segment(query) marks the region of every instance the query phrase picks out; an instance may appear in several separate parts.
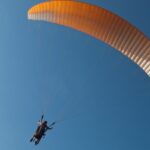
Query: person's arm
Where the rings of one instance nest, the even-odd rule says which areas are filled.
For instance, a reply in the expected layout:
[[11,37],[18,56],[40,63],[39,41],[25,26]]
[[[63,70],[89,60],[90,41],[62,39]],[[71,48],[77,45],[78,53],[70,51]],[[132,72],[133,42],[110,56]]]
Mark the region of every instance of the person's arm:
[[47,131],[49,129],[50,130],[54,128],[52,127],[56,124],[55,123],[54,121],[51,125],[47,126]]
[[53,129],[53,127],[49,126],[47,126],[46,129],[49,130]]

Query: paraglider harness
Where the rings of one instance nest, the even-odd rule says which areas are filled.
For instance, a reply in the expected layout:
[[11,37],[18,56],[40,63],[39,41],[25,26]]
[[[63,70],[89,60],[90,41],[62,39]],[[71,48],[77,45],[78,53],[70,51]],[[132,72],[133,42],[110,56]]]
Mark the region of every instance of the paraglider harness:
[[39,125],[35,133],[31,139],[30,142],[33,142],[31,141],[35,142],[35,145],[37,145],[40,141],[42,137],[44,138],[46,134],[44,134],[48,131],[46,130],[52,130],[54,125],[57,123],[55,122],[54,122],[50,125],[48,127],[47,122],[48,121],[43,121],[44,115],[42,115],[40,122],[39,120]]

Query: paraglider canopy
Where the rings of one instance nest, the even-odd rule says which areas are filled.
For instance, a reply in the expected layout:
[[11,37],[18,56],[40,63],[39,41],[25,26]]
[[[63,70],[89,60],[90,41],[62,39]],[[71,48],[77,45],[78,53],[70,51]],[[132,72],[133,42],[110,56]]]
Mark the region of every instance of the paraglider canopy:
[[83,2],[78,1],[74,0],[49,0],[49,1],[38,4],[29,9],[28,14],[28,19],[35,20],[40,20],[58,24],[62,25],[78,30],[94,37],[108,44],[119,51],[133,61],[138,65],[150,76],[150,41],[142,32],[125,20],[117,15],[103,8]]

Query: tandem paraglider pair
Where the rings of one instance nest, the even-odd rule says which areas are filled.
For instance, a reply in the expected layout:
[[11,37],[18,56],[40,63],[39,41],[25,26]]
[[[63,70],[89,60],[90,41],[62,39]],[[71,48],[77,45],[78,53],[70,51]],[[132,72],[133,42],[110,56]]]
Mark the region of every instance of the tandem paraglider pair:
[[54,125],[55,125],[56,122],[54,122],[50,125],[48,127],[48,122],[45,120],[44,122],[43,118],[44,120],[44,115],[42,115],[42,116],[38,123],[38,126],[34,134],[30,140],[30,142],[35,142],[35,145],[37,145],[40,141],[42,138],[43,137],[44,138],[46,134],[47,130],[52,130]]

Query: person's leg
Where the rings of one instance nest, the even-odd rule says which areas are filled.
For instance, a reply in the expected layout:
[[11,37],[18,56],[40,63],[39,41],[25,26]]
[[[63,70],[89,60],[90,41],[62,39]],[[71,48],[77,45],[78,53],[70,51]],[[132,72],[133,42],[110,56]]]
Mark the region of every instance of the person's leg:
[[34,135],[30,140],[30,142],[34,141],[35,139]]
[[36,140],[35,143],[36,146],[39,142],[39,140]]

